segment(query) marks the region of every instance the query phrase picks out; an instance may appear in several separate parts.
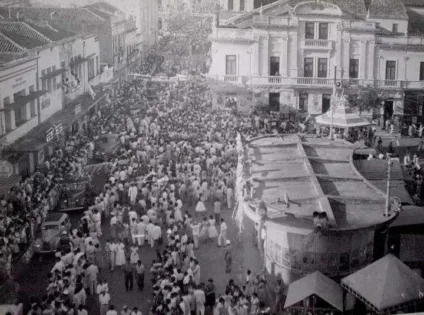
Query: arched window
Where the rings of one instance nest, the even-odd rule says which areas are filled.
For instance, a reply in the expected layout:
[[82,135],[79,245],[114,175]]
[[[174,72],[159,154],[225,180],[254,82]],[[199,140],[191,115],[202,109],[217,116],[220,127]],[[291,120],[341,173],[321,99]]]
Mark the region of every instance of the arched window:
[[228,0],[228,11],[232,11],[234,6],[233,0]]

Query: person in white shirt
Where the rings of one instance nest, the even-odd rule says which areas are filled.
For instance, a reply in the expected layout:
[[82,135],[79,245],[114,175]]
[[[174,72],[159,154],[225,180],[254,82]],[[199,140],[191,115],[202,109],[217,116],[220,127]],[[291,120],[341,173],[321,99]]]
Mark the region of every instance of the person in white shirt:
[[136,237],[138,244],[138,246],[143,246],[145,241],[146,231],[146,225],[144,221],[143,220],[139,220],[141,221],[137,224],[137,233]]
[[160,226],[157,224],[156,223],[152,229],[152,233],[151,246],[153,249],[155,242],[160,242],[160,240],[162,236],[162,232]]
[[133,244],[137,244],[137,222],[135,218],[132,218],[132,220],[130,216],[130,230],[132,241]]
[[195,291],[193,293],[193,298],[195,299],[196,309],[196,315],[204,315],[205,313],[205,294],[203,290],[201,289],[199,285],[197,285],[197,287]]
[[[108,292],[102,291],[99,295],[100,313],[100,315],[117,315],[116,310],[114,313],[114,307],[113,305],[109,306],[110,298],[110,296]],[[112,312],[109,311],[113,310],[112,311]]]
[[197,249],[199,244],[199,242],[200,226],[201,226],[200,223],[195,221],[193,224],[191,224],[193,240],[195,249]]
[[128,191],[128,196],[130,200],[131,205],[135,205],[136,200],[138,192],[137,186],[133,183],[130,187]]
[[227,225],[224,220],[225,219],[221,218],[220,233],[218,237],[218,245],[219,247],[224,246],[226,245],[227,239]]
[[93,295],[95,294],[97,287],[97,279],[99,272],[99,270],[97,266],[93,264],[90,264],[88,268],[86,270],[86,275],[88,276],[89,290],[90,294]]
[[62,257],[57,257],[56,260],[56,262],[54,266],[51,271],[51,273],[54,273],[56,269],[57,270],[61,273],[65,270],[65,265],[61,258]]
[[97,237],[101,237],[102,236],[101,225],[101,216],[100,212],[96,209],[95,208],[92,215],[92,219],[95,225],[96,233],[97,233]]

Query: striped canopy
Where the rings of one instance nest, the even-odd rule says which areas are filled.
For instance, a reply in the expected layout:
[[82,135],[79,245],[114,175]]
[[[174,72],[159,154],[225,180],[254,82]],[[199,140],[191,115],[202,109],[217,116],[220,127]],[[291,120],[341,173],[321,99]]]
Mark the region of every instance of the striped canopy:
[[[339,106],[335,108],[333,116],[333,127],[347,128],[367,126],[371,124],[367,119],[362,117],[356,113],[351,109],[345,106]],[[331,125],[331,107],[327,112],[315,118],[316,123],[323,125]]]

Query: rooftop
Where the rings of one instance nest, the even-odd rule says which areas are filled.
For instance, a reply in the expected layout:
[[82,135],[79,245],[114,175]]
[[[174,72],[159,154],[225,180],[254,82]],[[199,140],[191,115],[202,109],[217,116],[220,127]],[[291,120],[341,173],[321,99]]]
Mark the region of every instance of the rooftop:
[[48,24],[47,21],[42,22],[36,21],[25,21],[28,25],[49,39],[53,41],[57,41],[70,37],[75,36],[76,34],[72,32],[62,29],[61,29],[56,26],[54,27]]
[[[249,172],[253,181],[254,193],[250,205],[254,207],[262,200],[267,204],[269,220],[280,224],[309,230],[313,229],[313,211],[326,212],[330,223],[334,229],[343,230],[360,229],[384,223],[394,218],[394,214],[388,218],[384,216],[385,204],[386,197],[385,193],[369,183],[356,169],[351,159],[354,148],[350,143],[343,141],[311,138],[301,139],[297,136],[266,136],[250,140],[247,144],[248,152],[246,156],[251,165]],[[289,208],[277,199],[285,200],[286,193],[290,201]]]
[[418,7],[424,7],[424,0],[402,0],[402,1],[405,6]]
[[50,43],[51,41],[43,35],[38,32],[27,24],[23,22],[0,21],[0,32],[11,40],[18,45],[24,48],[30,49]]
[[[19,12],[20,17],[24,18],[28,18],[34,20],[53,20],[70,21],[75,20],[80,21],[99,22],[104,21],[104,19],[85,8],[62,8],[40,7],[10,7],[11,15],[15,18]],[[4,7],[0,7],[0,16],[7,17],[9,14],[9,8]]]

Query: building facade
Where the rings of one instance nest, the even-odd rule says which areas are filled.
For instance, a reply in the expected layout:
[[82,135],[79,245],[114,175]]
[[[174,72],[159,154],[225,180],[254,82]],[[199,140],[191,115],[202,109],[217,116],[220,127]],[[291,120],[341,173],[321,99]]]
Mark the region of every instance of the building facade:
[[218,79],[235,84],[243,85],[254,91],[267,94],[272,110],[278,110],[280,105],[288,105],[313,114],[321,114],[329,109],[332,90],[334,83],[354,93],[358,87],[370,85],[384,92],[387,99],[383,107],[383,115],[387,118],[393,117],[397,123],[404,113],[404,95],[408,90],[421,89],[424,85],[424,38],[417,30],[416,16],[411,16],[409,9],[397,0],[371,1],[367,7],[363,1],[340,2],[332,1],[327,2],[319,1],[281,0],[271,4],[233,18],[215,28],[211,37],[212,43],[212,63],[209,74]]
[[37,57],[34,57],[2,63],[0,66],[0,138],[2,143],[11,143],[26,133],[37,125],[39,121],[38,114],[37,98],[40,94],[37,91]]
[[141,35],[143,51],[145,51],[156,44],[158,39],[158,10],[159,4],[157,0],[144,0],[139,3],[141,4],[140,9],[141,14],[140,15],[140,24],[139,28]]

